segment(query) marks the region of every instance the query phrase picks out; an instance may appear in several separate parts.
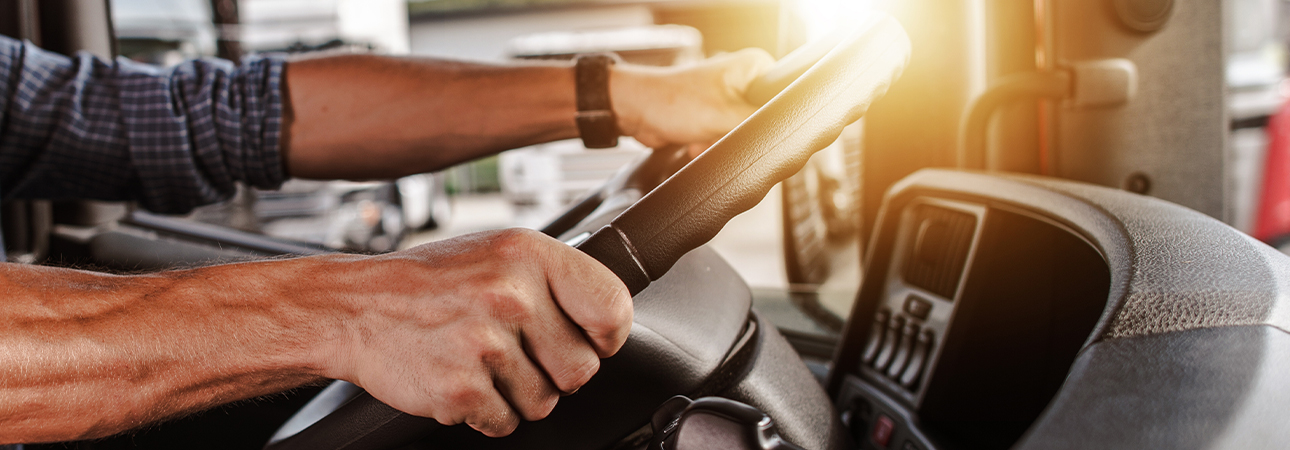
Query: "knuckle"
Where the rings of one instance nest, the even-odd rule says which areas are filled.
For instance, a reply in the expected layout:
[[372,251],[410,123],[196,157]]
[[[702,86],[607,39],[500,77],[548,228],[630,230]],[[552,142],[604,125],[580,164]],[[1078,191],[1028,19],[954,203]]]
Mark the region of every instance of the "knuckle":
[[542,393],[529,407],[524,409],[521,413],[526,421],[535,421],[543,419],[550,415],[559,400],[559,395],[548,390]]
[[451,412],[458,412],[458,413],[478,410],[486,405],[487,394],[483,389],[473,384],[463,384],[450,388],[446,393],[445,398],[450,412],[449,416],[455,416],[459,417],[465,414],[452,414]]
[[426,404],[414,410],[405,409],[401,405],[398,409],[423,417],[429,417],[446,426],[456,425],[464,422],[470,407],[457,399],[466,397],[464,385],[451,385],[444,383],[429,390]]
[[556,374],[551,374],[552,381],[561,392],[568,393],[574,392],[587,383],[598,370],[601,362],[592,353],[578,361],[563,365]]
[[494,302],[513,295],[513,290],[502,261],[495,264],[491,263],[487,270],[472,274],[470,280],[471,284],[469,287],[474,291],[478,293],[478,297],[490,302]]
[[610,326],[614,328],[625,328],[630,327],[634,317],[634,306],[632,298],[626,286],[621,283],[616,283],[610,291],[609,311],[606,315]]
[[521,321],[530,317],[536,312],[536,306],[533,299],[518,287],[512,284],[508,284],[494,287],[485,297],[488,307],[495,317],[507,318],[511,321]]
[[519,426],[519,419],[507,407],[498,407],[479,411],[465,422],[473,428],[490,437],[502,437],[510,434]]
[[503,360],[507,355],[507,347],[502,337],[492,329],[487,327],[483,327],[476,332],[473,341],[474,351],[477,358],[481,361],[485,363],[485,367],[489,367],[493,364]]
[[634,316],[633,302],[625,287],[618,283],[608,289],[608,301],[604,302],[605,307],[587,320],[583,327],[588,336],[600,346],[608,346],[605,348],[598,348],[601,357],[611,356],[626,340],[630,332]]
[[534,231],[522,228],[511,228],[498,231],[493,242],[493,248],[499,254],[510,259],[514,259],[523,258],[531,254],[529,252],[537,242],[537,238],[533,235]]

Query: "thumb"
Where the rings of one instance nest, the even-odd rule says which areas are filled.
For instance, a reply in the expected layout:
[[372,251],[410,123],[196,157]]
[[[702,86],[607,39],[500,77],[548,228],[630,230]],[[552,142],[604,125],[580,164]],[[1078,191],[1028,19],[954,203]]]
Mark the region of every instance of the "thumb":
[[724,54],[714,58],[720,65],[724,67],[723,80],[733,95],[741,97],[751,82],[766,72],[775,62],[773,57],[764,50],[757,48],[747,48],[736,52]]

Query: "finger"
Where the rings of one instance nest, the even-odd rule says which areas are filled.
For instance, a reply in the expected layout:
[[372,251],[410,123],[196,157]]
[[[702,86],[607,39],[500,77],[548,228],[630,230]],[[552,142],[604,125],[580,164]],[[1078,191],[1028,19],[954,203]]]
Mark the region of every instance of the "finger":
[[490,437],[501,437],[509,435],[518,427],[520,420],[516,413],[497,390],[488,388],[473,389],[454,400],[459,401],[458,405],[472,405],[473,407],[464,412],[464,417],[462,421],[472,428]]
[[[522,347],[517,342],[513,350],[507,352],[494,361],[486,362],[493,370],[495,385],[500,394],[507,400],[513,410],[517,412],[524,420],[535,421],[546,417],[552,411],[559,399],[561,393],[527,355]],[[590,354],[590,349],[584,341],[583,345]]]
[[555,302],[550,301],[534,302],[531,320],[525,323],[522,334],[528,353],[560,392],[571,393],[577,390],[588,381],[600,369],[599,353],[591,344],[588,337],[580,327],[571,321]]
[[769,53],[759,48],[747,48],[728,55],[730,60],[729,70],[725,70],[725,84],[735,89],[740,97],[749,84],[772,67],[775,61]]
[[543,253],[553,259],[543,266],[547,269],[546,277],[550,291],[564,314],[581,329],[600,357],[612,356],[625,342],[631,328],[633,314],[631,297],[626,287],[613,272],[594,259],[575,249],[552,239],[549,243],[550,251]]
[[472,373],[460,373],[455,377],[448,377],[437,380],[442,389],[431,389],[428,405],[419,407],[399,404],[400,397],[391,400],[377,398],[395,408],[418,416],[432,418],[444,426],[452,426],[463,423],[490,437],[499,437],[508,435],[513,432],[520,422],[519,417],[495,387],[495,383],[487,371]]
[[469,426],[489,437],[499,437],[511,435],[520,424],[520,416],[515,414],[511,407],[498,391],[489,391],[490,395],[486,395],[484,399],[485,406],[472,412],[464,421]]

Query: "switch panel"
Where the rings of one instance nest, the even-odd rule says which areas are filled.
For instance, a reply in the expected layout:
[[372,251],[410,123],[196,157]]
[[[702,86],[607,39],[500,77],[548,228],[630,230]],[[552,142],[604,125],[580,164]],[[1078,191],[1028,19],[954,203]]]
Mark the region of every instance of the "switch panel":
[[882,302],[878,305],[860,361],[860,373],[886,387],[912,404],[919,403],[922,388],[927,384],[923,379],[933,372],[938,351],[945,346],[936,340],[945,337],[956,308],[957,297],[975,251],[986,212],[984,205],[934,198],[919,198],[903,209],[889,267],[900,269],[887,271]]

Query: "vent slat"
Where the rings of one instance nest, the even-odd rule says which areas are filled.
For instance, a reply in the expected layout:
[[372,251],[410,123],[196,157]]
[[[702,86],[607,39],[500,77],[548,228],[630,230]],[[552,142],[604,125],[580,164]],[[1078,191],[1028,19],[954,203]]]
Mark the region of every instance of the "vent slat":
[[918,205],[913,214],[914,230],[909,236],[902,275],[907,283],[952,300],[963,271],[971,244],[976,221],[973,215],[940,207],[928,205]]

